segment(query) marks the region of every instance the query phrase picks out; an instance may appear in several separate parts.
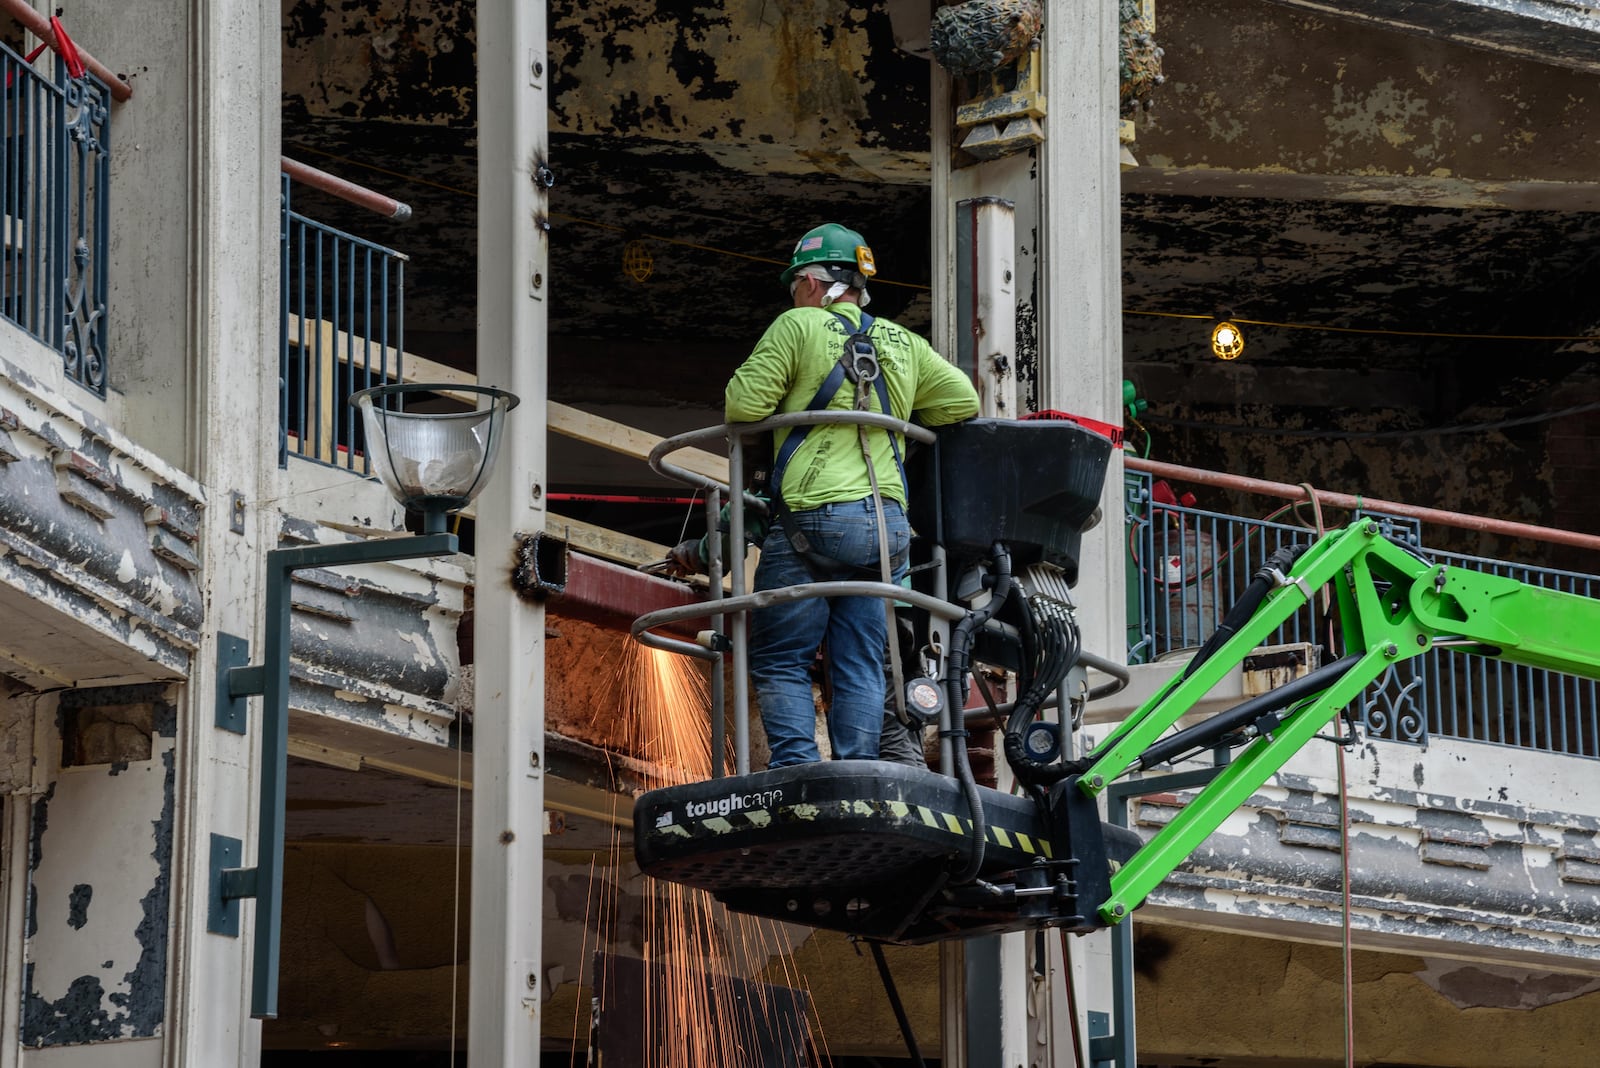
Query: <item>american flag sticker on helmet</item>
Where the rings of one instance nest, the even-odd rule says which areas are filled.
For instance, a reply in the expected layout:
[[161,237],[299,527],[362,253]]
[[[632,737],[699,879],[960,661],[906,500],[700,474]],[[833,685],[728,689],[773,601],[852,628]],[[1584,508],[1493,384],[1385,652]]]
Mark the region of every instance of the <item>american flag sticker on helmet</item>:
[[824,239],[820,236],[811,236],[803,239],[797,251],[810,251],[820,249]]

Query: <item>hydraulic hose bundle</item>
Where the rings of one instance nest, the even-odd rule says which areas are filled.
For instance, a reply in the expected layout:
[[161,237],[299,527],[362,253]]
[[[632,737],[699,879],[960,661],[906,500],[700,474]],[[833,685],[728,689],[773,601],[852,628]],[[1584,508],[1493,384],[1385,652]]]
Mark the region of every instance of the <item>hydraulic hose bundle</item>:
[[1034,595],[1022,607],[1022,660],[1019,675],[1020,694],[1007,721],[1003,741],[1004,755],[1018,781],[1027,786],[1047,786],[1071,774],[1071,769],[1062,763],[1041,761],[1026,752],[1025,732],[1044,703],[1079,660],[1081,652],[1081,636],[1068,606],[1052,598]]
[[[996,614],[1011,597],[1014,586],[1009,552],[1003,544],[996,542],[991,549],[995,567],[991,579],[991,596],[984,606],[968,613],[956,626],[951,636],[945,681],[947,700],[952,718],[959,724],[967,698],[966,678],[970,664],[970,651],[976,632]],[[950,731],[955,772],[967,801],[972,823],[971,845],[965,865],[951,876],[951,882],[958,884],[973,881],[982,868],[987,830],[983,807],[969,760],[966,729],[963,724]]]

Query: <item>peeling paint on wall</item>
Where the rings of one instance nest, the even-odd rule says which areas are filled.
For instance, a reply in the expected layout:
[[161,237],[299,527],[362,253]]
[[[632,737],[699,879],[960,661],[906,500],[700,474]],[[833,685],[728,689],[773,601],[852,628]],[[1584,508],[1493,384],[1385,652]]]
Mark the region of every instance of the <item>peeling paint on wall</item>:
[[1500,1008],[1526,1011],[1572,999],[1600,990],[1600,979],[1578,975],[1532,972],[1528,969],[1436,959],[1429,961],[1427,968],[1416,973],[1417,977],[1459,1008]]
[[67,924],[74,929],[81,929],[87,922],[88,907],[92,898],[93,890],[92,885],[80,883],[75,886],[69,896]]
[[[1550,811],[1534,804],[1488,801],[1374,783],[1377,763],[1365,754],[1352,774],[1349,800],[1352,924],[1367,939],[1404,940],[1419,946],[1435,943],[1489,956],[1600,961],[1600,888],[1589,878],[1588,857],[1600,857],[1595,841],[1600,818],[1585,811]],[[1276,930],[1338,926],[1341,908],[1340,809],[1334,786],[1325,781],[1286,770],[1228,818],[1150,898],[1152,907],[1208,916],[1223,926],[1265,924]],[[1135,809],[1138,824],[1150,830],[1166,824],[1185,803],[1180,795],[1160,794],[1143,798]],[[1480,753],[1487,770],[1517,759],[1490,746],[1449,746]],[[1398,743],[1373,743],[1392,757],[1409,749]],[[1411,764],[1394,761],[1396,774],[1406,777]],[[1296,757],[1299,767],[1316,761],[1314,753]]]
[[0,414],[12,428],[7,434],[15,459],[0,465],[0,609],[15,600],[29,618],[61,617],[60,627],[21,627],[0,639],[0,651],[18,663],[12,671],[34,686],[55,688],[66,682],[179,676],[186,671],[202,612],[191,545],[198,532],[200,489],[85,413],[68,411],[63,401],[40,394],[30,378],[0,358]]
[[65,692],[59,697],[62,718],[80,708],[108,708],[120,704],[149,706],[154,752],[150,759],[87,765],[62,771],[44,796],[35,802],[30,843],[28,940],[26,950],[22,1044],[35,1047],[157,1036],[164,1020],[172,866],[177,706],[166,686],[141,685]]

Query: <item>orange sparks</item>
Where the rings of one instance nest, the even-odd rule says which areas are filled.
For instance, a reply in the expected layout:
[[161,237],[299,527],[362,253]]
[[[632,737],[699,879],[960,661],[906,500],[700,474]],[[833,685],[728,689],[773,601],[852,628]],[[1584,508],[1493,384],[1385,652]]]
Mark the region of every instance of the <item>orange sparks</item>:
[[[788,958],[790,943],[778,924],[728,912],[704,891],[640,877],[640,946],[648,987],[644,1007],[648,1068],[763,1068],[762,1046],[799,1050],[813,1048],[812,1026],[760,979],[774,959],[780,960],[784,982],[800,989],[799,1004],[809,1006],[809,992]],[[656,770],[649,787],[709,777],[711,768],[710,704],[707,681],[698,662],[631,643],[625,646],[615,677],[617,699],[596,710],[595,726],[608,717],[603,734]],[[626,871],[628,847],[620,835],[613,838],[611,863],[590,869],[603,884],[589,921],[599,927],[597,944],[618,946],[628,939],[619,929],[620,888],[604,875]]]

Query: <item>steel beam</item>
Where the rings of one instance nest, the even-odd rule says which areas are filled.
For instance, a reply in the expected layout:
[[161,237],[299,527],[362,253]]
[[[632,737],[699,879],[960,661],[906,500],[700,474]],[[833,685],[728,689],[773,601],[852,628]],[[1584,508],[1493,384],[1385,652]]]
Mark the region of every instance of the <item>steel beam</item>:
[[[563,617],[579,619],[604,627],[628,631],[636,617],[658,610],[706,602],[704,593],[683,583],[661,578],[615,563],[575,553],[567,556],[565,589],[548,597],[547,605],[551,611]],[[681,637],[691,638],[710,625],[709,616],[679,620],[665,625],[661,628]]]

